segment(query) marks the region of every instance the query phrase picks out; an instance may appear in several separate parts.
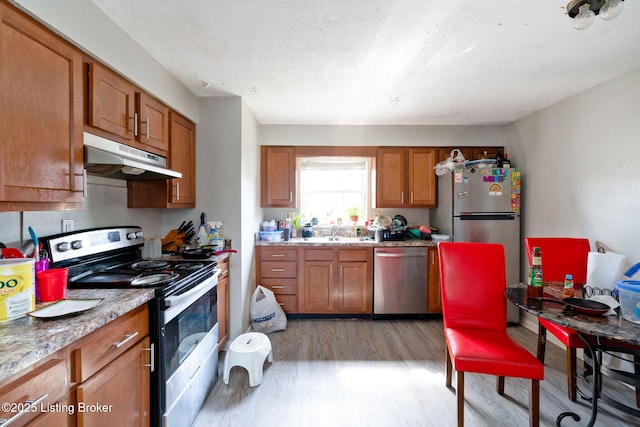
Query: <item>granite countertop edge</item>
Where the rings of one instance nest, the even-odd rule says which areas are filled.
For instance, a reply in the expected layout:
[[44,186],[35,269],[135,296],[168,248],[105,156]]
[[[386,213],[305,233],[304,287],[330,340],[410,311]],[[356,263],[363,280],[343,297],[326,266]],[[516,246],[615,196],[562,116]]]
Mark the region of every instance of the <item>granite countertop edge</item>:
[[306,240],[299,238],[294,238],[287,241],[272,242],[259,240],[255,242],[255,246],[264,247],[290,247],[294,246],[309,247],[325,246],[338,247],[392,247],[422,247],[437,246],[437,241],[414,239],[398,241],[389,241],[377,242],[373,240],[353,238],[344,238],[334,241],[332,241],[325,237],[313,237]]
[[[154,296],[154,291],[150,289],[70,289],[67,293],[67,299],[85,299],[102,298],[103,302],[96,307],[80,314],[49,320],[38,319],[27,316],[0,324],[0,346],[3,350],[0,354],[0,383],[35,363],[68,346],[110,322],[151,300]],[[38,304],[36,309],[42,308],[48,304]]]

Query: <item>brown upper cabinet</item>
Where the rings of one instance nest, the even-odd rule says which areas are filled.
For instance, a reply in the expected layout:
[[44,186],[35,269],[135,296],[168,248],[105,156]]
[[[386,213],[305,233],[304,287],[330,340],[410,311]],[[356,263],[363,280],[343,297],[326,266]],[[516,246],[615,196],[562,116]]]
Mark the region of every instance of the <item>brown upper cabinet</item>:
[[82,56],[80,52],[33,20],[4,2],[0,2],[0,102],[2,109],[0,116],[0,211],[82,209],[84,196],[83,141],[82,137],[83,109]]
[[[132,83],[98,62],[93,61],[88,64],[88,78],[87,123],[89,127],[88,131],[159,155],[166,156],[169,149],[169,108],[156,99],[144,92],[140,91]],[[107,134],[97,131],[96,129],[107,132]]]
[[97,62],[90,62],[88,66],[88,114],[87,121],[89,125],[108,132],[122,139],[124,143],[132,144],[137,124],[134,123],[135,105],[135,87],[128,81]]
[[504,153],[504,147],[500,146],[493,146],[491,147],[440,147],[438,150],[438,162],[446,160],[450,155],[451,151],[454,149],[459,149],[464,156],[466,160],[478,160],[484,158],[495,158],[496,154],[500,152]]
[[152,180],[128,181],[128,208],[194,208],[196,201],[196,174],[195,170],[196,164],[196,125],[179,114],[171,111],[169,123],[170,142],[169,157],[169,167],[182,173],[182,178],[177,178],[166,180]]
[[261,207],[276,207],[295,208],[296,204],[296,167],[295,148],[290,146],[289,147],[277,146],[261,146]]
[[435,207],[437,202],[436,195],[436,177],[433,169],[436,163],[437,149],[426,147],[407,148],[403,147],[379,147],[378,152],[376,169],[376,206],[381,208],[394,207]]
[[169,149],[169,108],[156,99],[152,97],[144,92],[136,92],[136,112],[134,115],[138,122],[138,127],[137,140],[146,150],[154,152],[154,148],[160,153],[166,153]]

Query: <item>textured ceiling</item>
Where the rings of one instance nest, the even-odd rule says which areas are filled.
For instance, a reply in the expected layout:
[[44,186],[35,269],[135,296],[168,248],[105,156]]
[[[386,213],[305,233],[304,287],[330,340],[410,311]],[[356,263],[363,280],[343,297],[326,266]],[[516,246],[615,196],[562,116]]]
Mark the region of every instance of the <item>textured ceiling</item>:
[[111,19],[198,96],[242,96],[261,124],[482,124],[511,122],[605,81],[640,67],[640,0],[626,0],[622,14],[611,22],[598,19],[585,31],[574,30],[565,10],[568,0],[473,0],[315,0],[176,0],[160,2],[153,0],[93,0]]

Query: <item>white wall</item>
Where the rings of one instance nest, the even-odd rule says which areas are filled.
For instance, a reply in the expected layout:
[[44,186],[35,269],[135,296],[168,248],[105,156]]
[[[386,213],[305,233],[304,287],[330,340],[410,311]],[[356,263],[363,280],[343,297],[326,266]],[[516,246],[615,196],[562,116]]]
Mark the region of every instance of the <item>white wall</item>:
[[640,119],[640,73],[639,69],[538,112],[505,127],[506,143],[515,161],[523,170],[523,236],[564,236],[589,238],[594,249],[598,241],[609,250],[626,255],[628,264],[640,261],[640,222],[637,217],[640,210],[640,170],[637,162],[640,157]]
[[454,146],[504,146],[503,126],[392,126],[388,125],[370,126],[346,125],[330,126],[304,125],[262,125],[260,135],[260,145],[294,145],[317,146]]

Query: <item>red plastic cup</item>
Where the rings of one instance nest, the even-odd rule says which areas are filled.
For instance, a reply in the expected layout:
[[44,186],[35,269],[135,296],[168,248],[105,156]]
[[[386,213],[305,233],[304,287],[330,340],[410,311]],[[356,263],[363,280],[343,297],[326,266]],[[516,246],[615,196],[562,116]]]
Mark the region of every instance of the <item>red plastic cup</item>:
[[37,284],[41,303],[42,302],[51,302],[61,300],[66,298],[68,272],[68,268],[54,268],[36,273],[37,279]]

